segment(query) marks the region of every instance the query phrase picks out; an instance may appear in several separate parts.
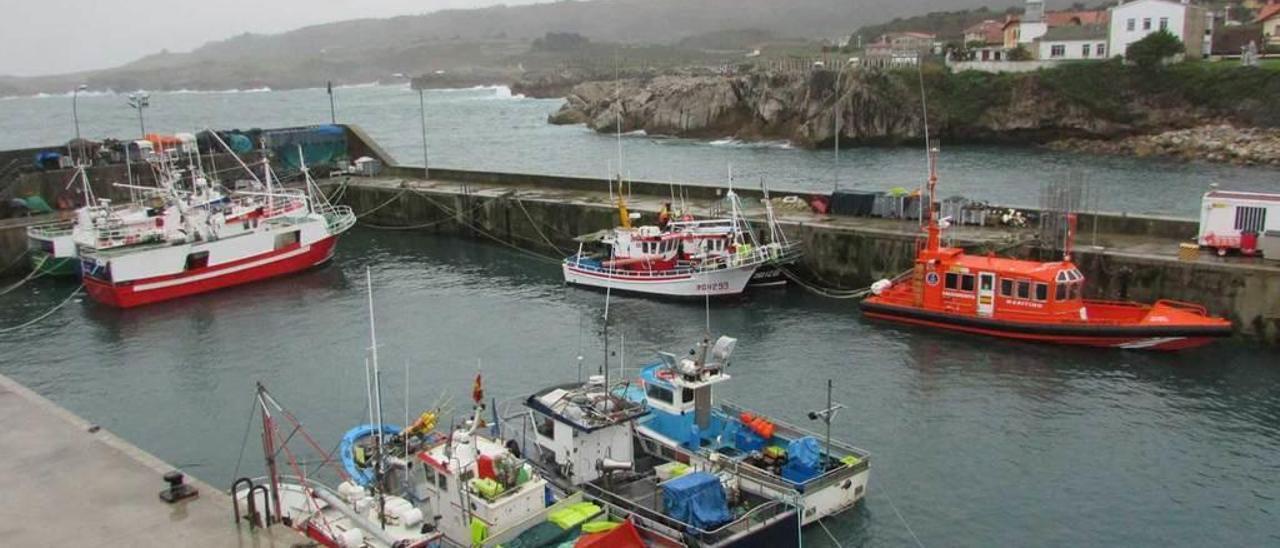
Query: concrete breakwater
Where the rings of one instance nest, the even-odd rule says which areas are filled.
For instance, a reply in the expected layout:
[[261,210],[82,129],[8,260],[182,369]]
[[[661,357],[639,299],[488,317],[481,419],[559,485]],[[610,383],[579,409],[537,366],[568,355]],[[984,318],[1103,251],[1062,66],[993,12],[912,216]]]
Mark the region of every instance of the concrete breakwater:
[[[449,177],[450,173],[436,169],[430,182],[419,179],[421,171],[392,167],[383,177],[332,180],[327,183],[360,214],[363,225],[386,229],[412,229],[488,240],[546,258],[549,269],[561,257],[578,247],[573,237],[616,226],[617,218],[603,181],[499,174],[482,183],[480,176]],[[1280,342],[1280,263],[1226,260],[1204,254],[1194,262],[1179,261],[1176,249],[1190,223],[1168,219],[1118,217],[1099,219],[1098,246],[1081,246],[1073,256],[1090,281],[1087,298],[1150,301],[1169,299],[1200,303],[1213,312],[1231,318],[1240,334],[1275,344]],[[788,237],[804,242],[806,252],[796,271],[816,284],[828,287],[859,288],[911,268],[919,233],[914,221],[820,215],[806,211],[778,211],[780,222]],[[1056,253],[1031,242],[1031,230],[984,227],[955,227],[948,232],[955,243],[976,250],[1000,250],[1016,256],[1052,257]],[[668,197],[666,184],[636,183],[628,206],[650,218]],[[686,186],[696,212],[706,212],[724,188]],[[746,203],[759,203],[755,191],[740,191]],[[751,215],[762,215],[759,207],[747,211]]]

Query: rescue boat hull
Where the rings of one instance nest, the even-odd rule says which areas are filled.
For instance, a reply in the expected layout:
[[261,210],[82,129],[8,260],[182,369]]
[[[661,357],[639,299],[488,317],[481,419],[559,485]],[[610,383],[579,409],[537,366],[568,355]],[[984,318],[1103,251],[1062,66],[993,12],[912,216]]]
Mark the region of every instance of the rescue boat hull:
[[229,263],[207,268],[190,270],[177,275],[157,277],[121,283],[113,283],[91,275],[83,276],[86,291],[95,301],[118,308],[130,308],[194,295],[299,272],[324,264],[332,258],[337,240],[337,236],[329,236],[310,244],[294,246]]
[[1232,335],[1231,325],[1106,325],[1018,322],[952,314],[881,303],[869,299],[861,302],[862,314],[871,318],[933,328],[1033,342],[1113,348],[1170,351],[1195,348]]

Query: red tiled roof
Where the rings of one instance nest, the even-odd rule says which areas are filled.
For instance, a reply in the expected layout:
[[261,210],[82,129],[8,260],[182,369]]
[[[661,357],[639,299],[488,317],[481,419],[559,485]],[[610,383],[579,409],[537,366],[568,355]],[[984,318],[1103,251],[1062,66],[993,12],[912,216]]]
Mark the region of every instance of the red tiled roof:
[[1263,22],[1280,14],[1280,4],[1274,3],[1270,3],[1265,6],[1258,12],[1257,16],[1253,22],[1258,23]]
[[1098,10],[1096,11],[1066,11],[1050,12],[1046,13],[1046,21],[1049,27],[1072,25],[1096,25],[1109,23],[1109,12],[1105,10]]

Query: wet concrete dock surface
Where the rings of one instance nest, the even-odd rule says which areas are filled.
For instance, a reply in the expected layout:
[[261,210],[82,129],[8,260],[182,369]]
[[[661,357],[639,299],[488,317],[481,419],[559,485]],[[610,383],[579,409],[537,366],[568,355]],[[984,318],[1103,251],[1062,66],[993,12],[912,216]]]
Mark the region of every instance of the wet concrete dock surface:
[[173,468],[106,431],[97,428],[6,377],[0,375],[0,485],[0,544],[7,546],[59,546],[214,547],[249,546],[265,548],[310,545],[306,538],[282,526],[251,532],[247,526],[234,526],[231,499],[220,490],[188,476],[185,482],[199,490],[199,496],[170,505],[160,500],[157,494],[168,487],[161,477]]

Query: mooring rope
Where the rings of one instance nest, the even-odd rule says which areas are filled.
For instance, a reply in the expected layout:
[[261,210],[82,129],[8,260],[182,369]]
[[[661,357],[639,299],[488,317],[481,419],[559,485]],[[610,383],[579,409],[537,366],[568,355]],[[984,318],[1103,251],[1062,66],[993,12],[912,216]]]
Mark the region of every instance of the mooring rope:
[[822,521],[821,519],[818,519],[817,522],[826,533],[831,540],[837,548],[842,548],[842,544]]
[[563,260],[534,252],[506,241],[494,235],[479,227],[462,219],[457,210],[443,204],[434,199],[427,194],[416,190],[411,190],[416,194],[422,197],[437,207],[455,217],[456,221],[472,229],[490,239],[494,241],[540,261],[558,265],[562,264]]
[[563,255],[567,253],[549,239],[542,231],[538,223],[534,221],[531,215],[523,204],[522,200],[513,197],[513,198],[524,214],[530,224],[547,245]]
[[49,256],[45,256],[40,259],[40,261],[33,265],[31,272],[21,280],[0,291],[0,296],[5,295],[30,281],[39,277],[45,273],[40,270],[43,264],[49,260]]
[[37,317],[27,322],[17,326],[0,329],[0,334],[7,333],[25,328],[35,324],[50,316],[68,303],[81,292],[85,285],[82,284],[59,304]]
[[356,215],[357,219],[367,216],[400,199],[404,194],[408,192],[408,189],[402,189],[399,193],[379,205]]
[[897,507],[888,491],[885,487],[883,479],[877,478],[880,485],[880,490],[884,495],[890,506],[911,537],[914,541],[917,547],[921,548],[925,548],[923,543]]
[[10,263],[0,270],[0,274],[2,274],[10,269],[16,265],[21,263],[27,256],[30,252],[30,247],[21,254]]

